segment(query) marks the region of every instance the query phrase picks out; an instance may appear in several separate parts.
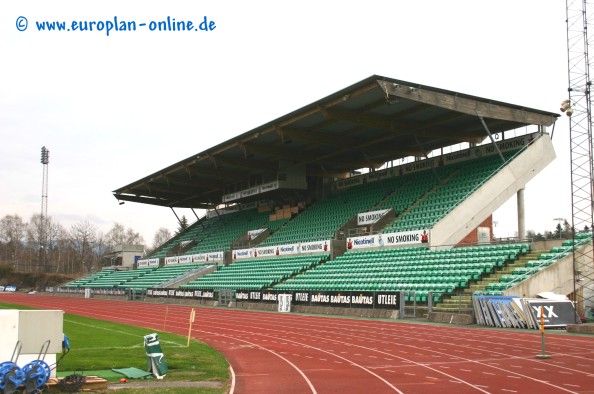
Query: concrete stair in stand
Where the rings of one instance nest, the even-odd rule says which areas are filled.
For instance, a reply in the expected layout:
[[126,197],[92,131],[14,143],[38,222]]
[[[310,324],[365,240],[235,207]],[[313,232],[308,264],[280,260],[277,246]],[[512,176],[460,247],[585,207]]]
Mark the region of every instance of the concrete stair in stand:
[[495,282],[499,282],[502,276],[507,275],[511,275],[516,268],[521,267],[525,267],[528,261],[537,260],[542,253],[547,251],[533,251],[502,267],[468,287],[458,294],[445,297],[442,301],[433,307],[433,312],[455,314],[473,315],[472,296],[475,291],[484,291],[489,284]]

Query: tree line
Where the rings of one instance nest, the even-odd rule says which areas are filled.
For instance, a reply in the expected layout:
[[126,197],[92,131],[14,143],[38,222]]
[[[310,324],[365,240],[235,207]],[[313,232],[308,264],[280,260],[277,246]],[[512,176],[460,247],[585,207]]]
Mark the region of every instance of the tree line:
[[[563,225],[559,222],[553,231],[546,230],[543,232],[536,232],[532,230],[526,230],[526,238],[530,239],[534,241],[541,241],[559,239],[569,239],[573,237],[573,230],[570,224],[566,219],[562,219]],[[588,226],[585,226],[582,232],[589,232],[590,230]]]
[[34,214],[27,223],[20,216],[16,215],[5,215],[0,221],[0,265],[8,266],[19,272],[41,272],[70,274],[94,272],[111,263],[106,257],[119,245],[145,245],[145,255],[171,238],[171,234],[167,228],[161,227],[155,234],[152,246],[147,247],[143,238],[138,232],[119,223],[115,223],[107,233],[103,234],[96,225],[88,221],[83,221],[73,224],[68,229],[51,217],[43,217],[39,214]]
[[[119,223],[115,223],[107,233],[103,234],[96,225],[88,221],[83,221],[73,224],[68,230],[50,216],[44,218],[39,214],[34,214],[27,223],[17,214],[4,216],[0,221],[0,264],[19,272],[42,272],[67,274],[90,273],[112,264],[109,256],[117,245],[145,245],[144,257],[173,237],[166,227],[159,228],[155,233],[152,245],[146,247],[144,238],[138,232]],[[536,232],[532,230],[527,230],[526,237],[534,241],[572,238],[572,228],[565,219],[562,226],[560,222],[553,231]],[[176,235],[181,234],[189,225],[187,219],[184,215],[180,220]],[[586,226],[583,231],[590,231]]]

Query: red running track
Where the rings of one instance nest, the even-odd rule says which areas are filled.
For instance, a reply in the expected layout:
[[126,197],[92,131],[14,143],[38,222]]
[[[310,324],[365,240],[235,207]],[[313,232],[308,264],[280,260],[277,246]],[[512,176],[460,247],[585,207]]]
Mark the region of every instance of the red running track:
[[[196,318],[191,335],[219,350],[229,360],[235,375],[234,393],[366,393],[405,393],[409,394],[448,393],[594,393],[594,337],[546,332],[546,353],[553,357],[547,361],[534,357],[542,352],[540,332],[503,329],[459,327],[339,318],[195,307]],[[187,335],[192,306],[173,305],[50,296],[0,293],[0,302],[31,306],[40,309],[60,309],[68,313]]]

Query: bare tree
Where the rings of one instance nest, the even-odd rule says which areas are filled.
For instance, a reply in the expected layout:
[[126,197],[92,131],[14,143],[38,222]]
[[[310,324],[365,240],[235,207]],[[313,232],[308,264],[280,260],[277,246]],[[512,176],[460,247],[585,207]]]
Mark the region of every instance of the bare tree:
[[118,223],[114,223],[113,227],[105,234],[105,242],[110,245],[119,245],[124,243],[125,235],[125,225]]
[[36,262],[39,262],[38,267],[40,271],[49,272],[60,272],[61,268],[64,269],[62,257],[67,255],[66,249],[70,247],[67,242],[69,237],[68,233],[61,224],[57,222],[50,216],[43,218],[45,228],[42,228],[42,216],[39,214],[33,214],[27,226],[27,244],[31,255],[36,256]]
[[78,261],[75,261],[76,266],[80,264],[80,268],[84,268],[88,272],[92,272],[97,259],[96,255],[94,252],[95,243],[97,242],[97,227],[93,224],[87,221],[73,224],[70,231],[70,237],[71,243],[75,256]]
[[136,232],[131,228],[127,228],[122,224],[118,223],[114,223],[114,226],[108,232],[105,236],[105,244],[112,247],[118,245],[125,245],[123,244],[133,245],[144,244],[144,240],[140,233]]
[[545,238],[542,233],[537,233],[533,230],[527,230],[526,235],[526,237],[533,240],[534,241],[541,241],[545,240]]
[[53,272],[65,272],[64,259],[66,255],[68,246],[68,234],[65,228],[59,223],[50,220],[47,233],[47,248],[48,256],[51,266]]
[[23,248],[23,238],[24,240],[26,226],[21,217],[15,214],[16,215],[7,215],[0,220],[0,239],[5,245],[11,262],[14,266],[16,270],[19,270],[19,261],[20,257],[19,254]]
[[40,245],[42,241],[41,236],[42,238],[42,218],[40,214],[35,214],[31,216],[29,223],[28,222],[26,226],[26,230],[27,242],[32,245],[35,244]]
[[144,245],[145,243],[144,239],[143,238],[140,234],[141,233],[135,232],[132,228],[128,228],[126,231],[126,237],[125,241],[126,244],[135,245]]
[[30,267],[30,271],[45,271],[48,262],[47,249],[47,235],[51,220],[49,217],[44,217],[40,214],[33,214],[29,222],[26,226],[26,232],[27,244],[32,261],[29,261]]
[[154,251],[156,249],[173,237],[171,233],[167,228],[163,227],[162,227],[157,230],[157,231],[154,236],[152,247]]

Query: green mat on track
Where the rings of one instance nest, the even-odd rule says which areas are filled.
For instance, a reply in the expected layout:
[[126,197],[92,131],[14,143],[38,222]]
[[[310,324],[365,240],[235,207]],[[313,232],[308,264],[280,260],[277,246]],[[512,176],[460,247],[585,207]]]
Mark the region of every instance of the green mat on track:
[[133,379],[141,379],[152,378],[153,374],[144,370],[138,369],[139,368],[129,367],[131,368],[112,369],[112,371],[116,372],[123,375],[128,378]]
[[131,368],[126,368],[106,370],[63,371],[56,372],[56,376],[62,378],[74,374],[82,375],[87,376],[97,376],[108,380],[119,379],[123,376],[130,379],[144,379],[153,377],[152,373],[138,368],[130,367]]

